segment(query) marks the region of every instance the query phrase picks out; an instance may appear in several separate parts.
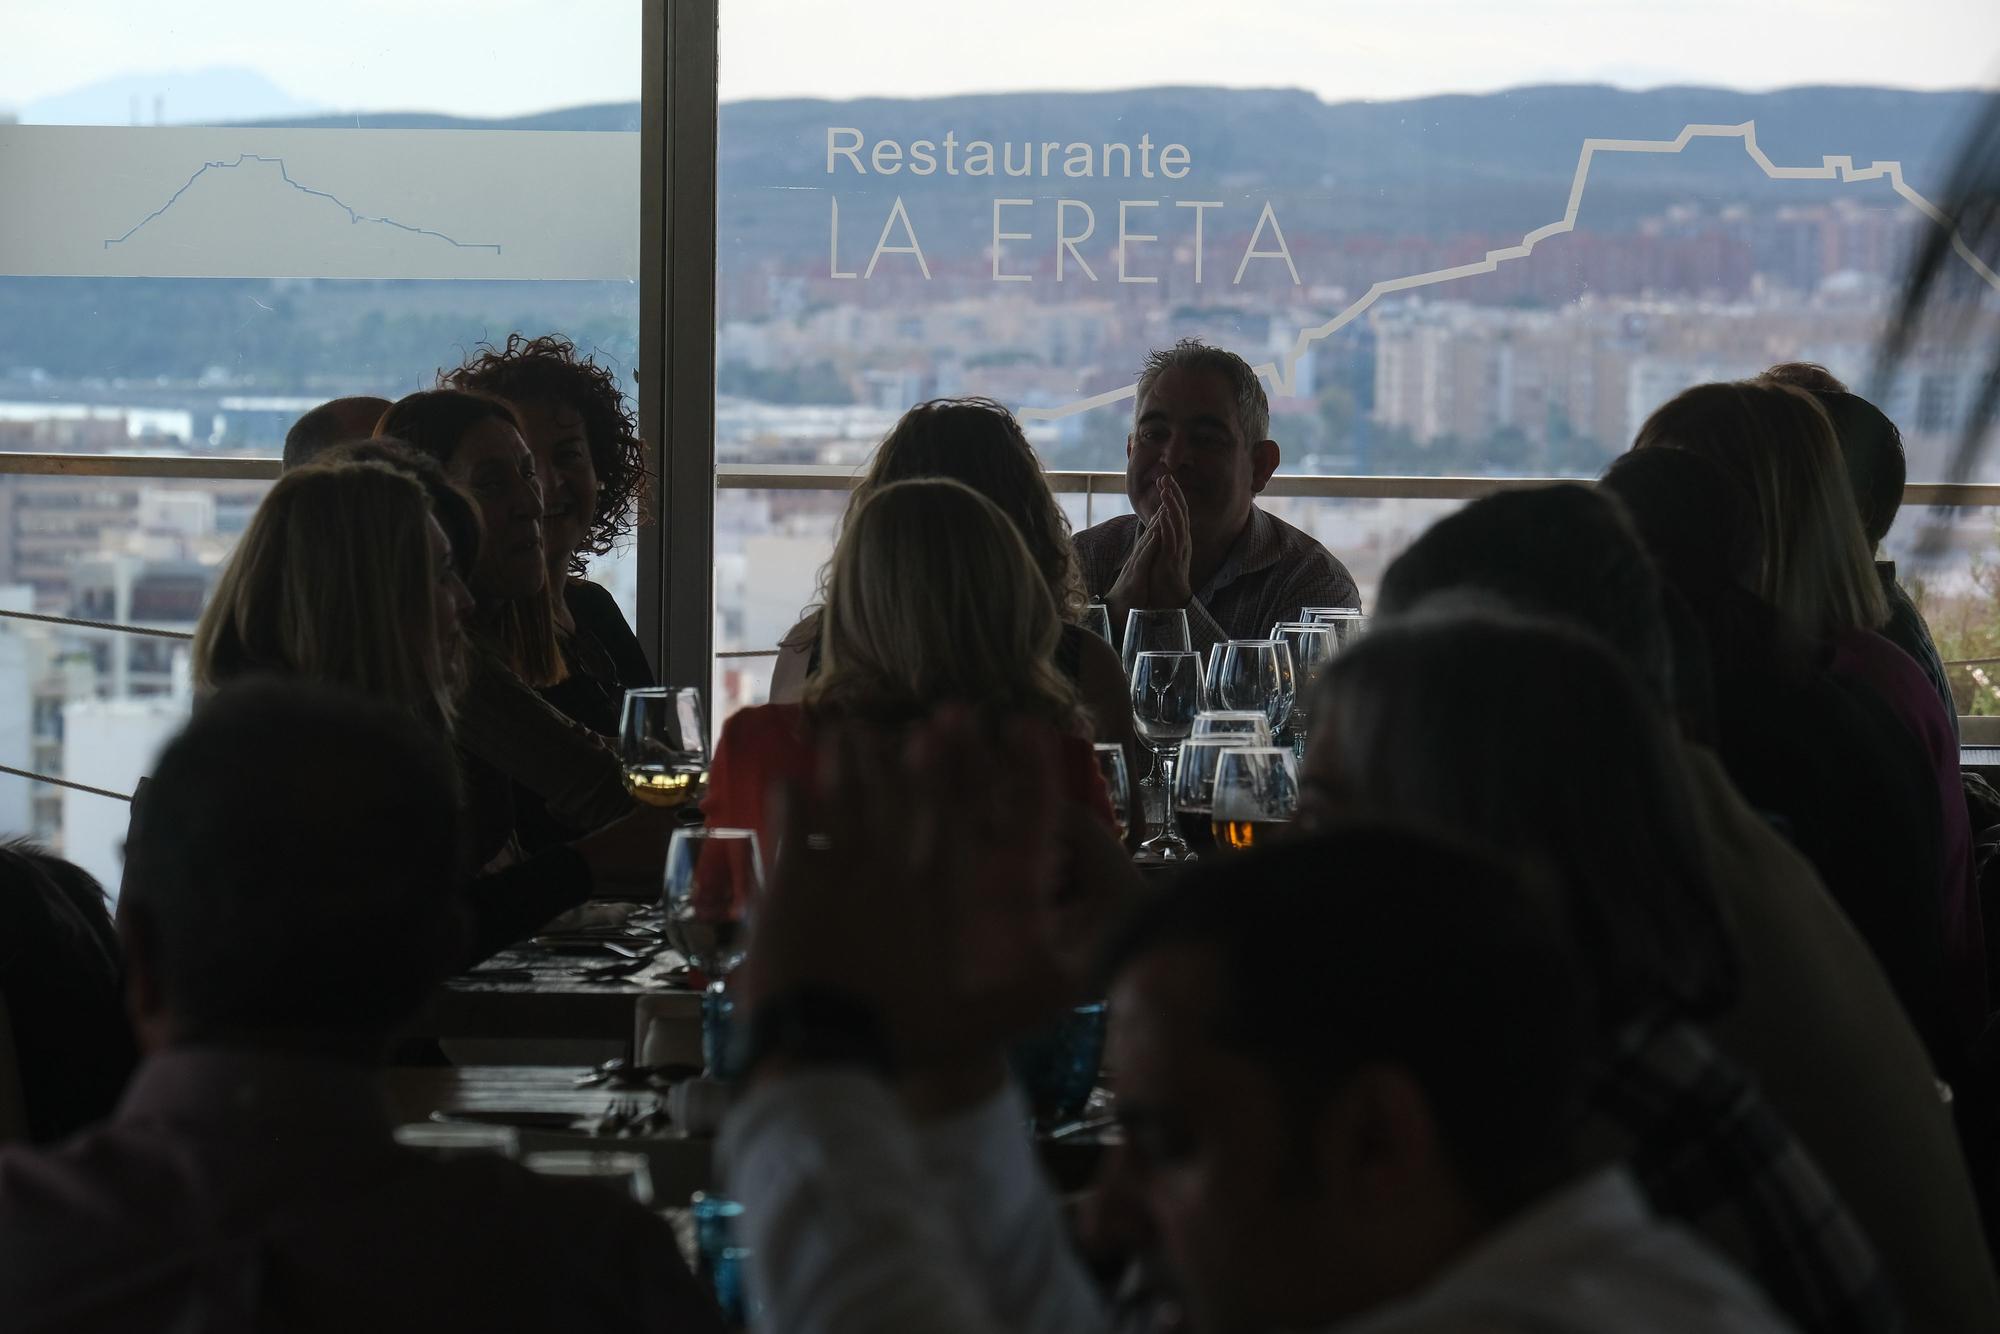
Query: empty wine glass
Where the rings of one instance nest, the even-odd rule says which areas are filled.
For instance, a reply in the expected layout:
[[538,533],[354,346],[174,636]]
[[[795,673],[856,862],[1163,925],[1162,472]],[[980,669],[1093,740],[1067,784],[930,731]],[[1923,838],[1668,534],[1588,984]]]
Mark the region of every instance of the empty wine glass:
[[1253,710],[1207,710],[1197,715],[1191,733],[1191,739],[1219,738],[1226,736],[1238,736],[1244,738],[1244,744],[1270,746],[1273,739],[1266,716],[1261,709]]
[[1367,631],[1369,620],[1358,608],[1306,608],[1301,611],[1301,620],[1324,624],[1334,631],[1335,654],[1344,650]]
[[1080,622],[1081,627],[1110,643],[1112,639],[1108,606],[1099,602],[1092,602],[1085,607]]
[[1128,682],[1132,675],[1136,658],[1139,653],[1151,651],[1188,651],[1191,644],[1186,612],[1182,609],[1149,610],[1133,609],[1128,613],[1122,648],[1122,656]]
[[1122,836],[1129,836],[1131,823],[1131,789],[1128,768],[1123,746],[1116,743],[1095,743],[1093,748],[1098,769],[1104,780],[1114,817]]
[[1220,751],[1252,744],[1255,739],[1251,734],[1241,733],[1190,739],[1181,746],[1177,759],[1173,798],[1182,834],[1193,847],[1187,856],[1192,861],[1201,847],[1213,847],[1211,821],[1213,790]]
[[1183,858],[1188,846],[1178,830],[1172,797],[1174,755],[1191,730],[1201,696],[1200,657],[1191,651],[1141,651],[1134,660],[1131,682],[1131,695],[1135,721],[1140,737],[1153,751],[1162,775],[1161,785],[1165,795],[1161,825],[1157,833],[1140,846],[1142,850],[1172,861]]
[[1275,640],[1236,640],[1224,645],[1218,675],[1211,687],[1212,703],[1225,710],[1262,711],[1273,736],[1282,729],[1291,707],[1295,687],[1288,650]]
[[[1128,613],[1123,639],[1122,658],[1128,685],[1131,681],[1137,654],[1149,651],[1187,651],[1191,644],[1185,609],[1146,610],[1135,608]],[[1151,798],[1159,796],[1162,780],[1158,754],[1155,750],[1152,763],[1133,794],[1149,808],[1153,805]]]
[[[724,1031],[734,1002],[725,985],[729,974],[740,965],[747,951],[750,917],[764,881],[758,838],[752,830],[719,827],[675,829],[668,847],[662,908],[665,914],[664,938],[707,980],[701,1007],[704,1053],[720,1053],[728,1046]],[[712,1058],[708,1063],[712,1072],[720,1068]]]
[[620,749],[627,787],[638,801],[657,807],[676,808],[701,797],[708,760],[707,730],[699,691],[691,688],[658,687],[626,690],[621,711]]
[[1269,842],[1274,834],[1281,834],[1297,812],[1298,788],[1295,759],[1289,749],[1274,747],[1238,747],[1225,749],[1218,757],[1211,816],[1214,836],[1218,846],[1242,849]]
[[1325,623],[1280,623],[1273,627],[1272,638],[1286,645],[1292,657],[1295,676],[1295,696],[1290,722],[1292,744],[1295,756],[1303,757],[1309,725],[1310,702],[1314,685],[1321,670],[1332,658],[1336,650],[1333,627]]

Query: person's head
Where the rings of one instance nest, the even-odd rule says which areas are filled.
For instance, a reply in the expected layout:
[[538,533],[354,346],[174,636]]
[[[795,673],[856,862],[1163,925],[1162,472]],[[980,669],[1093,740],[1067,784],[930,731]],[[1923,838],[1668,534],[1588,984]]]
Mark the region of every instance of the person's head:
[[1049,487],[1043,467],[1010,410],[988,398],[938,399],[909,408],[882,442],[850,500],[850,513],[882,487],[896,482],[927,478],[945,478],[962,482],[996,504],[1019,529],[1063,619],[1075,620],[1082,612],[1087,597],[1074,552],[1068,519]]
[[1755,378],[1759,380],[1788,385],[1814,393],[1848,393],[1848,386],[1823,365],[1815,362],[1793,361],[1774,364]]
[[353,463],[311,465],[283,475],[262,502],[225,567],[194,634],[193,655],[196,684],[209,691],[248,675],[273,674],[357,690],[435,724],[449,721],[459,680],[462,623],[470,604],[451,557],[451,545],[420,482],[384,463]]
[[1726,472],[1751,503],[1762,548],[1755,589],[1809,636],[1820,637],[1852,629],[1874,629],[1888,614],[1828,414],[1809,392],[1769,380],[1704,385],[1689,389],[1656,410],[1640,428],[1633,449],[1676,448],[1703,455]]
[[1873,553],[1886,538],[1898,514],[1907,477],[1907,466],[1903,441],[1897,426],[1872,403],[1852,393],[1828,391],[1814,394],[1831,423],[1862,527],[1868,551]]
[[433,514],[450,544],[452,565],[458,574],[466,600],[477,568],[482,536],[479,514],[469,497],[451,481],[436,460],[391,437],[379,437],[342,444],[319,455],[318,464],[381,463],[418,480],[431,502]]
[[389,400],[370,396],[351,396],[332,400],[312,409],[299,418],[288,431],[284,443],[281,468],[287,470],[314,461],[323,451],[342,442],[366,438],[371,435],[377,422],[390,405]]
[[516,409],[544,491],[544,551],[552,573],[582,575],[590,556],[606,554],[632,530],[647,484],[646,451],[635,416],[612,372],[580,352],[568,338],[554,334],[530,338],[516,331],[500,349],[485,345],[472,359],[443,377],[447,385],[503,398]]
[[477,628],[482,642],[494,648],[509,668],[534,687],[552,684],[564,676],[552,600],[561,594],[549,576],[542,533],[543,497],[534,459],[522,437],[518,413],[502,399],[461,390],[443,389],[409,395],[392,406],[377,426],[377,436],[396,438],[440,463],[449,479],[472,498],[481,520],[482,540],[471,588],[478,605]]
[[1193,1327],[1209,1334],[1326,1327],[1420,1287],[1483,1233],[1567,1176],[1571,1117],[1588,1043],[1587,999],[1562,930],[1541,893],[1507,864],[1444,837],[1399,826],[1354,826],[1207,864],[1146,902],[1114,947],[1108,1067],[1114,1071],[1124,1143],[1110,1151],[1099,1181],[1106,1194],[1137,1206]]
[[130,1003],[142,1042],[150,1049],[179,1043],[265,1046],[372,1056],[459,957],[467,924],[456,875],[458,800],[452,764],[444,742],[392,707],[350,691],[294,681],[250,680],[230,686],[204,705],[159,759],[128,839],[119,919],[131,972]]
[[1487,495],[1435,523],[1387,567],[1376,601],[1377,624],[1394,619],[1441,592],[1474,591],[1520,611],[1572,622],[1594,633],[1619,652],[1663,706],[1674,699],[1671,643],[1663,610],[1660,578],[1615,499],[1582,484],[1564,484]]
[[1371,815],[1437,824],[1551,868],[1566,893],[1576,933],[1595,969],[1602,1018],[1612,1027],[1659,1006],[1699,1016],[1728,1001],[1735,973],[1721,923],[1711,866],[1677,737],[1656,703],[1645,696],[1629,668],[1603,642],[1570,625],[1443,602],[1385,625],[1332,662],[1323,677],[1312,711],[1314,725],[1302,777],[1304,818],[1335,819]]
[[848,516],[832,559],[821,619],[822,667],[805,689],[805,704],[812,711],[900,722],[926,715],[945,702],[964,702],[993,713],[1028,713],[1068,727],[1076,724],[1078,704],[1073,688],[1052,663],[1060,628],[1053,599],[1018,529],[994,503],[957,480],[927,479],[892,483],[876,490]]
[[542,541],[543,500],[535,462],[523,439],[519,415],[508,403],[490,396],[457,390],[432,390],[409,395],[389,407],[378,424],[375,435],[399,440],[438,463],[451,481],[471,497],[480,514],[484,538],[472,589],[482,606],[531,595],[547,583]]
[[1633,450],[1613,460],[1600,479],[1599,488],[1619,501],[1639,539],[1662,576],[1699,613],[1731,590],[1755,588],[1762,563],[1762,542],[1751,497],[1731,472],[1704,454],[1675,449]]
[[1197,549],[1225,550],[1247,522],[1254,495],[1261,492],[1279,463],[1279,447],[1271,440],[1268,401],[1257,375],[1240,356],[1189,338],[1148,355],[1137,384],[1133,430],[1127,441],[1127,493],[1137,515],[1150,521],[1158,506],[1160,480],[1171,474],[1186,497],[1193,540]]

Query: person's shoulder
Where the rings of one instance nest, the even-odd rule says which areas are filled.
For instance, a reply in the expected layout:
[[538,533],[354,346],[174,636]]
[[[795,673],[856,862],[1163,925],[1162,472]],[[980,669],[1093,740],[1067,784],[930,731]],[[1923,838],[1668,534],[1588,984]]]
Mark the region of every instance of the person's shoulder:
[[1351,576],[1343,562],[1313,535],[1280,518],[1261,505],[1255,509],[1271,527],[1272,541],[1283,554],[1286,563],[1294,568],[1305,568],[1351,581]]
[[586,610],[601,615],[608,612],[623,621],[623,611],[618,607],[615,595],[605,586],[589,578],[569,578],[565,583],[563,591],[564,599],[573,613]]

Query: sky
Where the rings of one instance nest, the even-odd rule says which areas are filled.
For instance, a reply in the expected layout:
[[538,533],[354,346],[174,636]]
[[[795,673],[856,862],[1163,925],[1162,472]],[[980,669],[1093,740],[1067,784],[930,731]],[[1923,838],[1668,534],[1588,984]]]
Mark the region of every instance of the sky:
[[[995,5],[912,0],[721,0],[723,100],[782,96],[845,97],[1187,84],[1306,88],[1329,100],[1485,91],[1537,82],[1595,81],[1637,87],[1690,82],[1759,89],[1809,83],[1866,83],[1923,88],[1993,86],[2000,75],[2000,5],[1991,0],[1398,0],[1017,0]],[[144,0],[0,0],[0,109],[16,109],[108,78],[225,68],[255,70],[302,104],[330,110],[432,110],[487,117],[638,97],[640,0],[204,0],[199,6]]]

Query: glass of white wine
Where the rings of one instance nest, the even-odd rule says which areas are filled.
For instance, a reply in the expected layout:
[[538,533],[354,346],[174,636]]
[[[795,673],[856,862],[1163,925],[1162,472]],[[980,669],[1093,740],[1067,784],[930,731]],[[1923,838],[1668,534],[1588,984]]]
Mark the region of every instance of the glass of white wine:
[[626,690],[621,717],[620,750],[627,787],[638,802],[670,810],[698,800],[703,794],[709,756],[705,717],[699,691],[692,688],[658,687]]
[[1290,749],[1278,747],[1243,747],[1222,750],[1217,761],[1211,816],[1213,833],[1218,847],[1244,849],[1267,844],[1273,836],[1282,834],[1294,818],[1299,800],[1295,759]]

